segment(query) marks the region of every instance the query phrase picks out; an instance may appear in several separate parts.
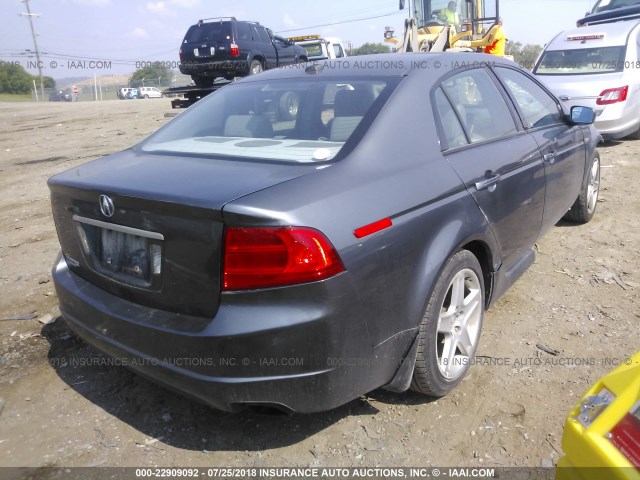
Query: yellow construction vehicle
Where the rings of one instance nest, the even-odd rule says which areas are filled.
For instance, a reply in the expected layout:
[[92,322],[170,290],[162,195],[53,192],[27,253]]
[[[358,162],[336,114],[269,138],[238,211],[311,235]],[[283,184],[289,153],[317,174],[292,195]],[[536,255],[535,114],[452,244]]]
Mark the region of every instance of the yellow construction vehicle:
[[[405,20],[404,31],[402,37],[398,38],[394,36],[394,30],[387,26],[384,34],[385,42],[391,44],[397,52],[431,52],[454,51],[470,51],[482,49],[494,42],[499,28],[499,0],[460,0],[456,1],[442,0],[409,0],[409,18]],[[400,0],[400,9],[405,8],[404,0]]]

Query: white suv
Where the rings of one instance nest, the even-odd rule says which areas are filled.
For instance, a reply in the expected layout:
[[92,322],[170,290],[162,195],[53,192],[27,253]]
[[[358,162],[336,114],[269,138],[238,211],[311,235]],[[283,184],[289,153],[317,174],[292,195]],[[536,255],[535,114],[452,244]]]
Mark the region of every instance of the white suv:
[[160,90],[158,88],[154,87],[139,87],[138,90],[139,94],[139,98],[145,98],[143,99],[152,98],[161,98],[164,96]]

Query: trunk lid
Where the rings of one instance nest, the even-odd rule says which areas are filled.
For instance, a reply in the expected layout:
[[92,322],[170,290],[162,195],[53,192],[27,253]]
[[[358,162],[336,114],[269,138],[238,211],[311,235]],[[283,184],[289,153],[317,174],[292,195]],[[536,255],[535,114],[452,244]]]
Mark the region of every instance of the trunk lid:
[[315,166],[295,164],[277,164],[157,155],[145,155],[130,150],[105,157],[54,176],[49,181],[53,214],[63,253],[71,270],[89,282],[113,294],[142,305],[185,314],[212,317],[219,305],[223,228],[222,209],[226,203],[243,196],[295,178],[314,170]]

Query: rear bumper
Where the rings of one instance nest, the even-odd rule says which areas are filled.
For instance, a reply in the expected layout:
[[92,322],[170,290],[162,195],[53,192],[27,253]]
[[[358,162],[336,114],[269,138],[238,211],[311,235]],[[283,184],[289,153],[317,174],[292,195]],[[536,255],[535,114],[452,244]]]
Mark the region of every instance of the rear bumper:
[[188,61],[180,64],[179,69],[182,74],[189,75],[214,76],[220,76],[234,74],[247,74],[249,71],[250,64],[244,59],[242,60],[227,60],[199,62],[193,61]]
[[314,284],[296,287],[297,302],[287,301],[287,292],[252,292],[224,295],[218,313],[210,321],[141,306],[101,290],[70,271],[65,261],[59,258],[52,272],[63,317],[73,331],[86,341],[117,360],[117,365],[122,365],[186,395],[222,410],[234,411],[245,405],[271,405],[287,410],[306,413],[332,409],[389,382],[393,378],[416,333],[404,332],[375,348],[370,345],[365,320],[358,317],[358,308],[345,275]]
[[608,121],[610,122],[600,122],[596,121],[594,125],[600,134],[601,134],[604,141],[616,140],[624,138],[632,134],[640,128],[640,119],[623,124],[620,122]]

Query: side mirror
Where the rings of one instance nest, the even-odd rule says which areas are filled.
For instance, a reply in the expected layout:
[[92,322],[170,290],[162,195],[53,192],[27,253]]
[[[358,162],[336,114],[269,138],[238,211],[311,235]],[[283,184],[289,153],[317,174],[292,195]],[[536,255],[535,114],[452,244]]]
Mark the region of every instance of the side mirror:
[[592,108],[588,107],[580,106],[572,106],[570,113],[570,118],[571,122],[575,125],[586,125],[593,124],[595,120],[596,116],[595,112]]

